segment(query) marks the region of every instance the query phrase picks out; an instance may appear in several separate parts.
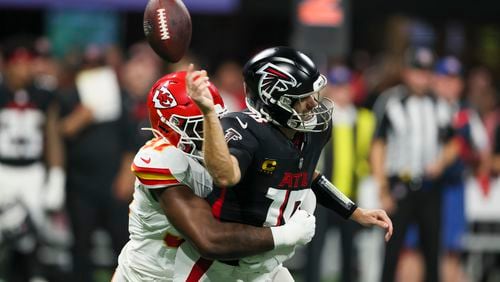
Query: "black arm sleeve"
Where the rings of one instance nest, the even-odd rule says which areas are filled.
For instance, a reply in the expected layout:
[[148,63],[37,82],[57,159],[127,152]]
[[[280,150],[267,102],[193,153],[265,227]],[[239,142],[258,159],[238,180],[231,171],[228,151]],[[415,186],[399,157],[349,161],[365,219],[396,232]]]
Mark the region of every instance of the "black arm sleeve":
[[342,193],[321,173],[313,182],[311,187],[315,194],[318,202],[325,207],[332,210],[343,217],[344,219],[348,219],[356,209],[357,205],[348,198]]

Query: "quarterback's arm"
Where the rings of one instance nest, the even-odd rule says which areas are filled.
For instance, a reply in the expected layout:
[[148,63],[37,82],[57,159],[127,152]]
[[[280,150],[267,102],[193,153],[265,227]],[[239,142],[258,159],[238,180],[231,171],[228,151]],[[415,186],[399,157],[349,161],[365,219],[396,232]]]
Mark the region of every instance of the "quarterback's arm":
[[[276,227],[266,228],[234,223],[220,222],[212,216],[210,205],[203,199],[197,196],[185,185],[152,190],[156,195],[166,215],[175,228],[195,247],[202,256],[211,259],[237,259],[271,250],[278,247],[309,243],[314,234],[315,220],[314,216],[305,215],[292,217],[285,225]],[[307,228],[311,232],[303,232]]]
[[188,94],[197,105],[203,113],[204,119],[203,125],[204,139],[203,145],[204,159],[207,168],[212,176],[215,183],[220,186],[225,187],[233,186],[238,183],[241,177],[241,173],[237,159],[231,155],[225,140],[222,127],[214,107],[213,99],[208,88],[208,79],[206,70],[196,71],[191,63],[186,76],[186,82]]
[[204,129],[204,141],[203,145],[204,159],[207,168],[212,176],[214,182],[218,185],[224,187],[228,187],[233,186],[239,182],[241,178],[241,172],[237,158],[230,154],[227,144],[225,140],[222,127],[219,119],[213,109],[212,111],[204,114],[204,121],[203,125]]

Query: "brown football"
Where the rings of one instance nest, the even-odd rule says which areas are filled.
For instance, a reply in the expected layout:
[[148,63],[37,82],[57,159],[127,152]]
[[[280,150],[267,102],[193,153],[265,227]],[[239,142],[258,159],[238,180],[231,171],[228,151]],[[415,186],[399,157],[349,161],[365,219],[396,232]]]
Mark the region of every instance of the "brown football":
[[161,57],[166,60],[174,63],[179,61],[183,57],[189,46],[191,40],[192,30],[192,26],[190,14],[184,4],[181,0],[149,0],[144,12],[143,24],[145,36],[153,50]]

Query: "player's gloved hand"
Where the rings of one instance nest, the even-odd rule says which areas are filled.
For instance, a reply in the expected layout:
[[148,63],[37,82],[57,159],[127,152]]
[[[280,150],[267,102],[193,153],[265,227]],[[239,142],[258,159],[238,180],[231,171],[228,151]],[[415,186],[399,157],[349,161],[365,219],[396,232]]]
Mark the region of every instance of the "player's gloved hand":
[[284,262],[292,257],[295,253],[295,246],[288,246],[286,247],[282,247],[278,249],[261,254],[240,259],[239,264],[238,271],[245,273],[268,273],[273,271],[277,267]]
[[44,191],[42,196],[43,202],[43,206],[48,210],[54,211],[62,209],[64,203],[65,197],[65,185],[66,177],[64,169],[60,167],[51,167],[48,171],[47,178]]
[[281,247],[285,246],[304,245],[311,241],[315,233],[316,221],[315,216],[310,214],[303,210],[297,210],[292,216],[286,223],[287,224],[281,226],[271,227],[272,234],[273,236],[275,249]]
[[315,208],[316,210],[317,201],[316,197],[313,191],[311,190],[309,190],[301,205],[300,204],[300,209],[307,211],[310,215],[314,214]]

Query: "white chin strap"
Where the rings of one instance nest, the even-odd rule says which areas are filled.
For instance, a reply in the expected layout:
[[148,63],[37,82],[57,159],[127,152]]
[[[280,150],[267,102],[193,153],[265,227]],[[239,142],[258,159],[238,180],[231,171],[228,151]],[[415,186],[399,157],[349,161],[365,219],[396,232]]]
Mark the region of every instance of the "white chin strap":
[[304,121],[302,124],[303,124],[303,128],[307,130],[313,130],[317,125],[317,121],[318,119],[316,115],[313,115],[312,118],[309,119]]

